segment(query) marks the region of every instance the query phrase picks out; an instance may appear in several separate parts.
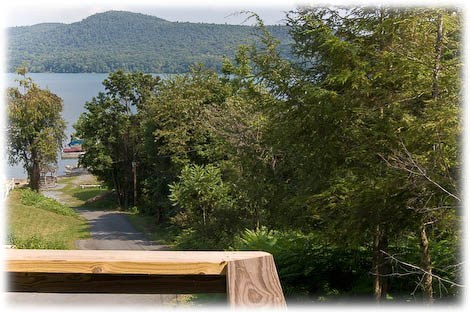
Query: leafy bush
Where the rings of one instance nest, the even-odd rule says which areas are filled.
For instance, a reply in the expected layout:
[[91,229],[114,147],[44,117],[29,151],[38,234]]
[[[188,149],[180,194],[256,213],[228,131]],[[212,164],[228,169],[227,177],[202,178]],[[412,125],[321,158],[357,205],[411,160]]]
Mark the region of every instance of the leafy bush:
[[220,245],[220,240],[216,237],[211,238],[203,234],[192,229],[183,229],[180,234],[176,236],[175,241],[175,249],[180,250],[219,250],[224,248]]
[[236,250],[262,250],[273,254],[283,288],[287,297],[294,300],[307,296],[312,300],[325,300],[342,295],[356,296],[370,293],[370,279],[360,278],[368,275],[370,264],[366,250],[355,250],[326,245],[320,236],[312,233],[307,235],[297,231],[282,231],[270,230],[265,227],[261,227],[257,230],[246,230],[236,237],[232,249]]
[[23,189],[21,192],[21,202],[23,205],[32,206],[66,216],[78,216],[78,214],[72,209],[60,203],[53,199],[46,197],[43,195],[34,191],[27,189]]
[[212,165],[203,166],[193,165],[187,165],[182,169],[179,182],[170,185],[170,199],[174,205],[180,208],[180,212],[171,220],[176,224],[186,229],[193,229],[183,233],[179,240],[177,245],[189,247],[192,249],[198,249],[198,245],[202,249],[210,248],[214,249],[226,247],[228,243],[238,229],[237,225],[239,221],[234,206],[233,201],[229,193],[229,189],[222,180],[220,169]]

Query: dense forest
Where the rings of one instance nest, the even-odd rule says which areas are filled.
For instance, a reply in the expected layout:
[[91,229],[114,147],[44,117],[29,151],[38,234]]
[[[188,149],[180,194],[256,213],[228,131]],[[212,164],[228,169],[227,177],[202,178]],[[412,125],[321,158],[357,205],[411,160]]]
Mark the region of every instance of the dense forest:
[[78,136],[84,139],[86,153],[80,161],[115,191],[122,209],[135,209],[154,218],[155,224],[177,228],[177,248],[198,250],[217,249],[266,250],[274,255],[284,290],[289,300],[331,301],[351,299],[404,302],[448,301],[460,297],[462,264],[459,254],[461,231],[461,192],[459,174],[461,168],[459,142],[461,131],[461,14],[451,9],[403,9],[366,7],[353,9],[301,8],[288,14],[288,30],[293,39],[292,50],[295,59],[287,59],[279,50],[279,41],[257,20],[261,35],[259,44],[239,46],[233,59],[227,58],[221,64],[223,75],[197,64],[190,72],[163,80],[150,75],[117,71],[104,80],[105,91],[86,104],[86,109],[75,126]]
[[[65,73],[90,72],[105,73],[122,69],[126,71],[140,71],[150,73],[175,73],[188,72],[191,64],[202,63],[208,68],[219,70],[223,56],[233,56],[237,46],[241,44],[250,44],[255,42],[258,34],[255,27],[250,26],[171,22],[155,17],[138,13],[110,11],[93,15],[79,22],[69,24],[51,23],[9,28],[7,32],[8,37],[8,70],[12,72],[25,62],[28,66],[30,72],[56,72]],[[267,26],[271,34],[281,40],[281,50],[287,57],[289,52],[288,46],[290,42],[286,26]]]

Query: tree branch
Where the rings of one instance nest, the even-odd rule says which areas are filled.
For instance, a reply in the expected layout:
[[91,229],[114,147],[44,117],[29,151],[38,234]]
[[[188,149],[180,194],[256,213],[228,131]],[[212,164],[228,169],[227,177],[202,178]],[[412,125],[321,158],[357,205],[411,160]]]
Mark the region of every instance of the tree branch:
[[[403,149],[407,158],[405,161],[399,154],[395,156],[389,156],[387,160],[383,155],[379,154],[378,155],[381,159],[385,161],[387,165],[393,168],[406,171],[412,175],[420,176],[422,177],[445,193],[460,202],[461,202],[460,197],[454,194],[435,181],[428,175],[426,171],[413,157],[403,142],[399,142]],[[389,161],[389,159],[393,161],[393,163]]]
[[418,266],[408,263],[398,259],[392,255],[382,250],[379,251],[384,254],[390,259],[395,262],[415,270],[413,271],[407,271],[408,275],[409,275],[414,272],[416,274],[423,273],[423,276],[427,274],[432,276],[434,278],[440,282],[444,282],[449,284],[453,286],[460,287],[462,288],[466,286],[456,283],[447,279],[441,277],[435,274],[427,272]]
[[431,183],[433,184],[447,194],[460,202],[461,200],[459,197],[450,192],[438,183],[436,182],[428,176],[425,170],[413,159],[412,155],[406,147],[404,143],[400,142],[408,158],[416,169],[418,170],[418,174],[419,174]]

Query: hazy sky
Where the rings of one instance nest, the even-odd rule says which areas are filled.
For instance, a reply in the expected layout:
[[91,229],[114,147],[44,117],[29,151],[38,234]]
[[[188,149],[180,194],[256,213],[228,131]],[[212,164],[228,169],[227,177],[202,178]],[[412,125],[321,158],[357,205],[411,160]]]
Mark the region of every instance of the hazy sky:
[[30,25],[47,22],[54,22],[71,23],[79,21],[93,14],[110,10],[124,10],[152,15],[171,21],[179,21],[238,24],[244,22],[245,16],[227,16],[237,11],[246,10],[254,11],[262,17],[266,24],[276,24],[283,23],[285,12],[293,9],[299,5],[305,4],[320,5],[348,5],[381,4],[405,6],[412,5],[416,6],[425,5],[456,5],[468,7],[469,0],[414,0],[410,2],[406,0],[331,0],[327,1],[323,0],[0,0],[0,26],[6,27]]
[[81,20],[93,14],[110,10],[123,10],[153,15],[171,21],[180,21],[216,23],[241,24],[247,15],[229,16],[235,12],[246,10],[254,11],[262,17],[266,24],[281,24],[285,16],[285,12],[295,8],[298,1],[284,1],[280,0],[262,1],[258,0],[248,1],[243,0],[233,1],[186,1],[182,0],[164,1],[145,1],[141,0],[133,1],[121,1],[117,0],[111,1],[102,0],[92,1],[52,1],[42,0],[30,1],[14,0],[5,5],[4,12],[4,27],[31,25],[47,22],[73,23]]

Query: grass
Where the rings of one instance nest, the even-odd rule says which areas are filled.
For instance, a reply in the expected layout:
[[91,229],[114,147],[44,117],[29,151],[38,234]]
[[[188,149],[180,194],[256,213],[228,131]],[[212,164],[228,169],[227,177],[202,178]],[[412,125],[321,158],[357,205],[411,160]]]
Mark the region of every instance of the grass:
[[59,189],[61,199],[65,201],[72,207],[78,208],[85,207],[89,209],[110,210],[118,210],[119,206],[113,193],[105,187],[81,188],[79,184],[100,184],[94,176],[88,175],[83,181],[82,177],[77,176],[71,177],[60,177],[58,181],[59,184],[64,184],[63,188]]
[[68,216],[78,216],[74,210],[69,207],[43,195],[39,193],[32,191],[28,189],[22,189],[21,192],[21,203],[25,206],[33,206],[41,209],[48,210],[57,214]]
[[97,195],[91,197],[87,200],[83,202],[83,203],[80,207],[86,207],[87,209],[106,210],[120,210],[120,208],[117,202],[116,195],[113,193],[109,191],[97,190],[100,192],[96,192]]
[[228,308],[227,295],[224,293],[212,293],[208,294],[179,294],[176,300],[174,300],[168,305],[175,306],[187,308],[201,308],[205,307],[214,309],[215,308],[220,309],[224,309],[224,310]]
[[148,238],[160,245],[166,245],[171,248],[175,243],[175,239],[179,233],[179,228],[171,224],[166,223],[160,224],[156,224],[153,216],[146,215],[138,213],[129,213],[128,217],[130,221],[137,230],[142,232],[147,235]]
[[78,216],[73,209],[47,198],[40,194],[31,195],[29,190],[23,189],[16,189],[10,194],[7,202],[8,232],[8,243],[14,245],[18,248],[39,249],[73,249],[76,240],[89,238],[88,226],[85,220]]

